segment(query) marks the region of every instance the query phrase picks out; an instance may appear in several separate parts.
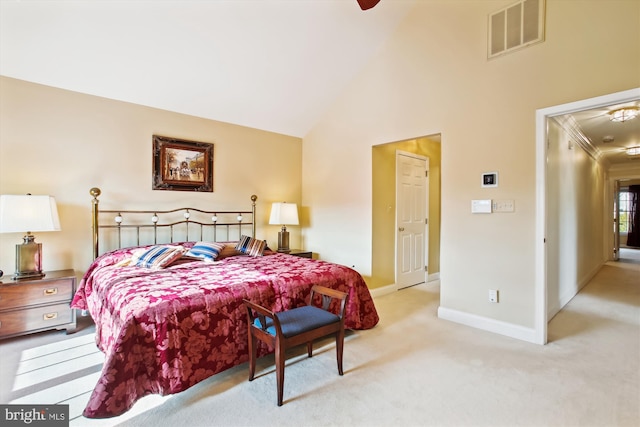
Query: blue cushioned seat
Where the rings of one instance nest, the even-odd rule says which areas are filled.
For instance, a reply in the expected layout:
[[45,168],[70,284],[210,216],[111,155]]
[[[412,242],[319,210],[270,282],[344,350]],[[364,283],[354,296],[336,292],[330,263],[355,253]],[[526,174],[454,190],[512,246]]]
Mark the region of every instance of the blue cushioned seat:
[[[284,363],[287,348],[306,343],[308,356],[312,358],[312,346],[313,340],[330,335],[335,335],[336,343],[336,352],[339,375],[343,375],[342,361],[344,337],[344,315],[348,297],[347,293],[314,284],[311,290],[308,305],[276,313],[250,301],[243,300],[247,310],[248,326],[249,368],[249,382],[254,379],[257,351],[257,340],[264,342],[275,351],[278,400],[278,407],[283,404]],[[321,308],[315,305],[320,300]],[[331,311],[331,306],[337,314]],[[338,302],[332,305],[332,301]]]
[[[317,307],[307,305],[278,313],[273,313],[279,318],[283,336],[288,338],[301,333],[340,321],[340,317],[332,313]],[[275,337],[276,331],[273,320],[265,316],[265,328],[260,323],[260,318],[254,319],[254,325],[264,330]]]

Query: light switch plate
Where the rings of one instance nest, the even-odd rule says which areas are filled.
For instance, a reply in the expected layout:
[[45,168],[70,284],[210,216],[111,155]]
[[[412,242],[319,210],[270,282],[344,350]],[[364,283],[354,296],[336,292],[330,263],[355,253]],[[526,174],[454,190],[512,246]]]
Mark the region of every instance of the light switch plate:
[[514,200],[493,200],[492,207],[493,205],[493,212],[514,212],[515,210],[515,204]]
[[471,207],[471,212],[474,213],[491,213],[492,211],[492,203],[491,199],[487,199],[485,200],[472,200]]

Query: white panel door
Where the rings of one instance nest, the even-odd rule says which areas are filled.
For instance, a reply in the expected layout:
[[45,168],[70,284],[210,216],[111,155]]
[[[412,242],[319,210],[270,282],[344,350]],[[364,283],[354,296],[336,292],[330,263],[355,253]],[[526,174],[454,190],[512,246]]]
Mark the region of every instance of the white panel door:
[[407,153],[398,152],[396,165],[396,284],[399,289],[425,282],[427,273],[428,245],[428,158]]

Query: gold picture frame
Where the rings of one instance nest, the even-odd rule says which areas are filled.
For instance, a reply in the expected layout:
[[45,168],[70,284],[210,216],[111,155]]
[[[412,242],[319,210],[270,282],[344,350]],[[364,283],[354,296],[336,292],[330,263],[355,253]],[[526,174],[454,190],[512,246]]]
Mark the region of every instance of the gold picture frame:
[[198,192],[213,192],[213,144],[209,143],[185,140],[157,135],[153,135],[153,169],[152,186],[153,190],[193,191]]

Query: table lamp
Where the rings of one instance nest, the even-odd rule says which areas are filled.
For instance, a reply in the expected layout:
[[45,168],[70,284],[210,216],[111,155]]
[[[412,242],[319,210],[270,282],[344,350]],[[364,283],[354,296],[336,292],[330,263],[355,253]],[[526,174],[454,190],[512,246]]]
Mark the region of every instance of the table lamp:
[[61,230],[55,198],[47,195],[28,195],[0,195],[0,233],[26,232],[23,238],[23,244],[16,244],[16,270],[13,280],[42,277],[45,275],[42,270],[42,243],[36,243],[32,232],[57,231]]
[[297,205],[294,203],[289,203],[283,202],[281,203],[273,203],[272,206],[269,224],[273,225],[275,224],[282,225],[282,229],[278,234],[278,252],[286,253],[290,253],[289,240],[289,233],[286,228],[286,225],[299,225]]

